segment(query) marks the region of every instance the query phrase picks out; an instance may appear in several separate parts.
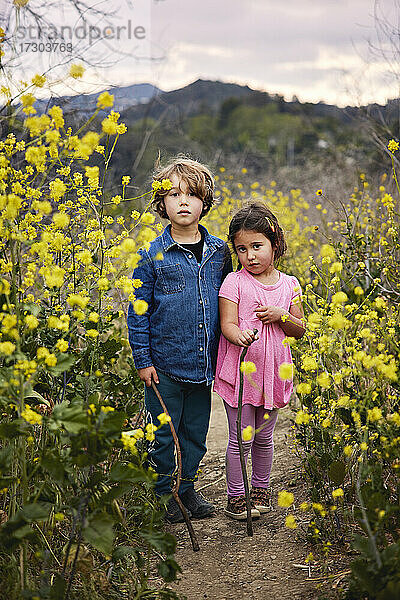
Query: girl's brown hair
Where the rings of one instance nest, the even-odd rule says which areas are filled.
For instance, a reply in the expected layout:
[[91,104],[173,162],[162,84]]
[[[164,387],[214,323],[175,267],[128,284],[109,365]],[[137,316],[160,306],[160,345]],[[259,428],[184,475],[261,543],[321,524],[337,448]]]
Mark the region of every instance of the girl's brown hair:
[[[174,174],[186,183],[190,191],[203,201],[203,209],[200,218],[207,214],[214,203],[214,182],[210,170],[204,165],[183,155],[179,155],[172,159],[170,163],[163,167],[157,167],[153,175],[153,180],[161,182],[165,179],[169,179]],[[165,208],[164,198],[170,191],[162,188],[156,191],[152,204],[153,209],[163,218],[168,218]]]
[[234,215],[229,226],[228,239],[236,253],[234,242],[235,235],[243,230],[252,231],[256,231],[263,234],[269,239],[274,250],[274,260],[278,261],[283,256],[287,249],[283,231],[278,222],[277,218],[267,206],[259,202],[252,202],[241,209]]

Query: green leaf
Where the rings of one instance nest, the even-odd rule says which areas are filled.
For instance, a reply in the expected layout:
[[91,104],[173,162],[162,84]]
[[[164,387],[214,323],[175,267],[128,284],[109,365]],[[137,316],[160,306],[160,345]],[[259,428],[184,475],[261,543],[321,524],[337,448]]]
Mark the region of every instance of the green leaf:
[[134,548],[130,546],[118,546],[114,551],[112,555],[113,561],[113,562],[121,559],[126,556],[131,555],[136,557],[138,554],[138,549]]
[[95,513],[97,514],[90,515],[88,519],[88,523],[83,530],[83,535],[87,542],[88,542],[95,548],[106,555],[110,555],[112,552],[114,538],[113,523],[111,516],[106,513]]
[[48,450],[41,460],[41,464],[44,469],[48,472],[55,481],[60,482],[64,481],[65,477],[65,470],[64,465],[56,449],[52,450]]
[[48,372],[52,374],[57,376],[70,369],[76,361],[75,357],[69,354],[61,353],[57,358],[57,364],[53,367],[48,367]]
[[37,400],[38,403],[44,404],[49,407],[51,406],[50,402],[46,399],[40,394],[36,391],[32,389],[29,390],[28,389],[24,397],[26,399],[33,399]]
[[330,466],[328,471],[328,475],[331,481],[337,485],[341,485],[344,481],[346,470],[346,464],[342,461],[333,461]]
[[67,432],[73,434],[77,434],[88,427],[88,417],[86,409],[81,405],[70,405],[68,401],[65,401],[55,406],[50,420],[49,427],[52,431],[57,431],[60,427],[64,427]]
[[175,537],[168,533],[167,533],[151,529],[148,531],[141,531],[141,536],[148,542],[158,551],[165,554],[169,555],[174,553],[176,546],[176,541]]
[[26,431],[26,423],[21,419],[15,419],[14,421],[6,422],[0,424],[0,439],[13,439],[19,436],[24,434]]
[[176,580],[177,573],[182,571],[180,567],[176,561],[172,558],[168,558],[158,564],[158,571],[159,575],[163,578],[166,583],[171,582]]
[[28,504],[23,507],[18,513],[26,522],[30,523],[34,521],[43,521],[47,519],[50,513],[52,505],[50,503],[38,502],[36,503]]

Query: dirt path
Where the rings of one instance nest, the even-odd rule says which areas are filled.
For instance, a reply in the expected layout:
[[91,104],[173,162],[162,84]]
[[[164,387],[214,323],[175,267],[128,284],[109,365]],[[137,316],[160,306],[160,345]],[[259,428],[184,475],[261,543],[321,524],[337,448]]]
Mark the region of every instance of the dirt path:
[[226,417],[220,398],[215,394],[208,440],[208,451],[203,463],[203,470],[196,489],[203,488],[202,493],[217,506],[216,516],[202,521],[193,521],[200,545],[200,552],[193,553],[185,524],[170,525],[169,530],[177,537],[178,545],[176,558],[183,571],[179,583],[172,587],[186,596],[188,600],[210,599],[215,600],[241,599],[252,600],[282,600],[283,596],[295,600],[316,600],[319,595],[315,583],[308,579],[308,572],[295,565],[304,565],[304,560],[309,550],[304,542],[304,535],[297,530],[289,530],[284,525],[287,510],[278,508],[276,498],[278,490],[285,489],[294,493],[297,501],[302,501],[302,486],[296,459],[290,447],[289,434],[290,430],[289,409],[280,412],[275,431],[275,453],[271,482],[274,498],[271,512],[254,521],[254,538],[246,536],[246,522],[239,522],[228,519],[223,512],[226,501],[225,491],[224,464],[227,435]]

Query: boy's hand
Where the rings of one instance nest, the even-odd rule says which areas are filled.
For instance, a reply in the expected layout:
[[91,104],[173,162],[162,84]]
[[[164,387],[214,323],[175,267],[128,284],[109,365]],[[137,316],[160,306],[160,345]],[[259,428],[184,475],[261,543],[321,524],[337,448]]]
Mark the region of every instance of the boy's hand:
[[235,344],[244,347],[246,347],[250,346],[252,342],[258,339],[258,335],[256,333],[255,334],[253,329],[247,329],[242,331],[238,334]]
[[152,378],[157,385],[159,383],[159,379],[156,371],[154,367],[155,366],[151,366],[146,368],[138,369],[138,374],[140,378],[145,384],[148,388],[149,387],[151,386]]
[[283,308],[275,306],[267,306],[259,305],[255,312],[258,319],[260,319],[264,323],[272,323],[280,320],[282,316],[288,314]]

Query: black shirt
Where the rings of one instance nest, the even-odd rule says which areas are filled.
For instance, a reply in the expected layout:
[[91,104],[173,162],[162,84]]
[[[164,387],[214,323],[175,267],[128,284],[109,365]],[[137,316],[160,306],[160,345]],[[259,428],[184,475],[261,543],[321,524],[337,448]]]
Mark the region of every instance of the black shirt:
[[201,239],[200,241],[196,243],[184,244],[179,244],[193,253],[196,258],[197,261],[200,265],[202,258],[204,242],[204,235],[202,231],[201,234]]

